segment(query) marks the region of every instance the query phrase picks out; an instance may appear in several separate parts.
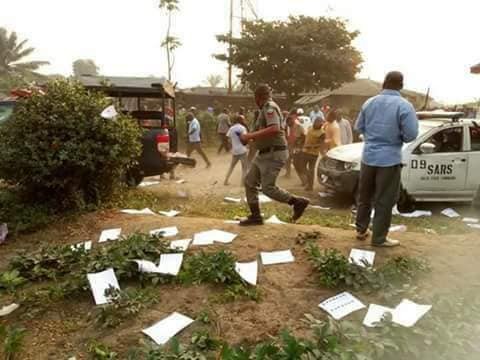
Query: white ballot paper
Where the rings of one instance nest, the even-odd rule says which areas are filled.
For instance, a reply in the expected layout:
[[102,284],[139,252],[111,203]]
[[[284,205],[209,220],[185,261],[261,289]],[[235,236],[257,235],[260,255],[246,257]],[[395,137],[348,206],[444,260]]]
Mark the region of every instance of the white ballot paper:
[[121,228],[117,228],[113,229],[103,230],[100,236],[99,243],[118,240],[121,234]]
[[476,224],[468,223],[467,226],[469,226],[471,228],[476,229],[480,229],[480,224]]
[[115,108],[114,105],[110,105],[102,111],[101,116],[102,118],[107,119],[113,119],[118,116],[118,113]]
[[407,230],[407,226],[405,225],[393,225],[389,228],[389,232],[406,232]]
[[160,257],[160,262],[158,268],[159,272],[163,274],[167,274],[175,276],[177,276],[180,270],[183,260],[183,253],[177,253],[175,254],[162,254]]
[[160,211],[159,214],[160,214],[167,217],[175,217],[180,214],[180,211],[172,210],[168,211]]
[[474,218],[466,217],[462,219],[463,222],[470,223],[478,223],[480,220],[478,218]]
[[109,299],[105,295],[105,291],[111,287],[113,287],[120,290],[119,284],[114,272],[115,271],[111,268],[102,272],[96,273],[87,274],[87,278],[89,282],[95,301],[96,305],[102,305],[108,303]]
[[324,192],[319,192],[318,195],[323,198],[333,197],[333,194]]
[[431,305],[420,305],[406,299],[404,299],[394,310],[392,320],[395,323],[405,327],[411,327],[415,325],[417,321],[421,319],[432,307]]
[[230,243],[238,236],[235,234],[215,229],[209,231],[201,232],[194,235],[193,245],[211,245],[215,242],[223,243],[225,244]]
[[377,323],[381,322],[385,315],[389,313],[393,315],[393,313],[394,309],[374,304],[370,304],[368,311],[363,321],[363,325],[367,326],[368,327],[375,327]]
[[228,197],[224,197],[224,202],[231,203],[239,203],[241,202],[241,198]]
[[255,262],[243,263],[236,262],[235,267],[236,272],[248,283],[252,285],[257,285],[258,265],[258,261],[253,261]]
[[442,210],[441,214],[442,214],[450,218],[453,218],[460,217],[460,214],[459,214],[454,210],[451,208],[447,208],[443,210]]
[[158,235],[164,237],[171,237],[176,236],[179,232],[177,227],[175,226],[173,227],[169,227],[158,229],[157,229],[150,231],[150,235],[153,236]]
[[186,181],[187,180],[181,179],[178,180],[174,182],[177,184],[184,184]]
[[176,250],[183,251],[183,252],[187,250],[192,240],[190,239],[183,239],[181,240],[176,240],[171,242],[170,245],[170,249]]
[[328,299],[318,305],[318,306],[331,315],[335,320],[339,320],[344,317],[355,311],[365,308],[365,305],[352,295],[348,292],[344,292],[340,294]]
[[152,326],[142,331],[145,334],[153,339],[158,345],[162,345],[168,342],[169,339],[194,322],[194,320],[176,312]]
[[123,213],[133,215],[157,215],[152,210],[148,208],[145,208],[141,210],[131,209],[124,209],[120,211]]
[[259,203],[267,203],[272,202],[272,199],[267,196],[263,194],[259,194],[258,199],[259,199]]
[[0,310],[0,317],[6,316],[18,309],[21,306],[15,303],[12,303],[12,304],[5,306],[3,306]]
[[146,187],[156,185],[161,183],[158,181],[144,181],[138,185],[140,186],[138,187]]
[[268,224],[288,224],[282,221],[275,215],[274,215],[272,216],[264,222],[266,222]]
[[225,220],[224,223],[227,224],[240,224],[240,220]]
[[400,213],[399,215],[403,217],[411,218],[428,217],[432,216],[432,212],[431,211],[417,210],[411,213]]
[[375,252],[371,251],[364,250],[358,249],[352,249],[350,253],[349,260],[349,262],[357,265],[362,267],[366,267],[366,263],[369,266],[373,266],[375,257]]
[[321,210],[331,210],[331,208],[329,207],[324,207],[317,205],[311,205],[310,208]]
[[264,265],[270,265],[288,263],[294,262],[294,257],[291,251],[292,250],[286,250],[282,251],[266,252],[261,252],[260,254],[263,266]]
[[74,250],[79,250],[83,248],[86,250],[84,251],[90,251],[92,247],[92,241],[86,241],[88,242],[78,243],[80,244],[71,245],[71,249]]
[[138,264],[138,269],[140,272],[149,273],[160,273],[160,272],[156,264],[150,261],[144,260],[133,260],[134,262]]

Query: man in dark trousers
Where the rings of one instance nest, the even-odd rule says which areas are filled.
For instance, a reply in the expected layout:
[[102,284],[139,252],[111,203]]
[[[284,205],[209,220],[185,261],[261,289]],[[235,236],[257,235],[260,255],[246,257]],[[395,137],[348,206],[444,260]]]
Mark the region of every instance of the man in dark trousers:
[[288,157],[288,151],[285,133],[286,124],[279,106],[272,100],[270,87],[265,84],[258,86],[255,92],[255,101],[260,110],[253,127],[253,132],[239,135],[241,141],[245,144],[252,142],[254,143],[258,152],[254,159],[245,179],[246,195],[251,215],[240,223],[241,226],[259,225],[263,224],[263,219],[261,215],[258,196],[260,187],[265,195],[277,201],[288,204],[293,207],[292,221],[294,222],[300,218],[309,204],[309,200],[304,198],[294,196],[282,189],[276,186],[276,181],[280,172],[285,165]]
[[365,144],[363,152],[359,184],[359,196],[356,222],[357,240],[366,240],[370,234],[368,229],[371,217],[372,205],[375,210],[373,222],[372,245],[384,247],[399,246],[399,241],[386,238],[391,224],[392,209],[399,197],[402,157],[401,153],[403,144],[413,141],[418,136],[418,122],[414,107],[400,95],[400,91],[403,87],[403,75],[399,72],[390,72],[386,76],[381,93],[365,102],[358,117],[355,128],[363,135]]

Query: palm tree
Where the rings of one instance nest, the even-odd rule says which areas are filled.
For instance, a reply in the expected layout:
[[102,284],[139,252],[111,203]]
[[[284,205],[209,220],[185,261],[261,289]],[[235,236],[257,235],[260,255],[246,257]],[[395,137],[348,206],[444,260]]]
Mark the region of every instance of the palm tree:
[[168,76],[168,80],[172,80],[172,72],[175,60],[174,57],[174,52],[177,48],[181,46],[180,40],[175,36],[171,36],[172,18],[172,13],[179,10],[178,4],[180,0],[160,0],[159,8],[166,10],[168,15],[168,19],[167,32],[164,40],[160,46],[166,48],[167,58]]
[[43,61],[30,61],[22,62],[21,60],[33,53],[34,49],[33,47],[24,48],[28,40],[19,41],[16,33],[12,31],[9,35],[6,29],[0,27],[0,77],[15,77],[28,78],[41,76],[35,71],[41,66],[50,64],[49,62]]

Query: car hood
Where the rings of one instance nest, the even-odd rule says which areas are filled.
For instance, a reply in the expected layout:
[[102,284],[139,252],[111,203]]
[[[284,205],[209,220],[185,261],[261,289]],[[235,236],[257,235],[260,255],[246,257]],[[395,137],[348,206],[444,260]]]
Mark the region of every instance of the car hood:
[[363,142],[360,142],[347,145],[339,146],[330,150],[327,154],[328,157],[345,162],[360,162],[362,155],[364,143]]

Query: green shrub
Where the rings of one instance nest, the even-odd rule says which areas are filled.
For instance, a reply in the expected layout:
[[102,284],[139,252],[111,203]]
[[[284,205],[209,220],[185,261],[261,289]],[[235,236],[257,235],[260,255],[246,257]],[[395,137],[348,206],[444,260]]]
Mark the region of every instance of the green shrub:
[[121,115],[114,120],[103,119],[100,115],[103,109],[110,104],[108,100],[103,94],[87,92],[78,82],[66,80],[48,82],[44,94],[36,92],[29,98],[20,100],[11,118],[4,123],[0,129],[0,177],[13,184],[19,185],[28,195],[29,199],[47,201],[58,209],[83,208],[90,204],[97,204],[108,197],[124,171],[135,162],[141,151],[141,130],[137,123],[129,117]]

